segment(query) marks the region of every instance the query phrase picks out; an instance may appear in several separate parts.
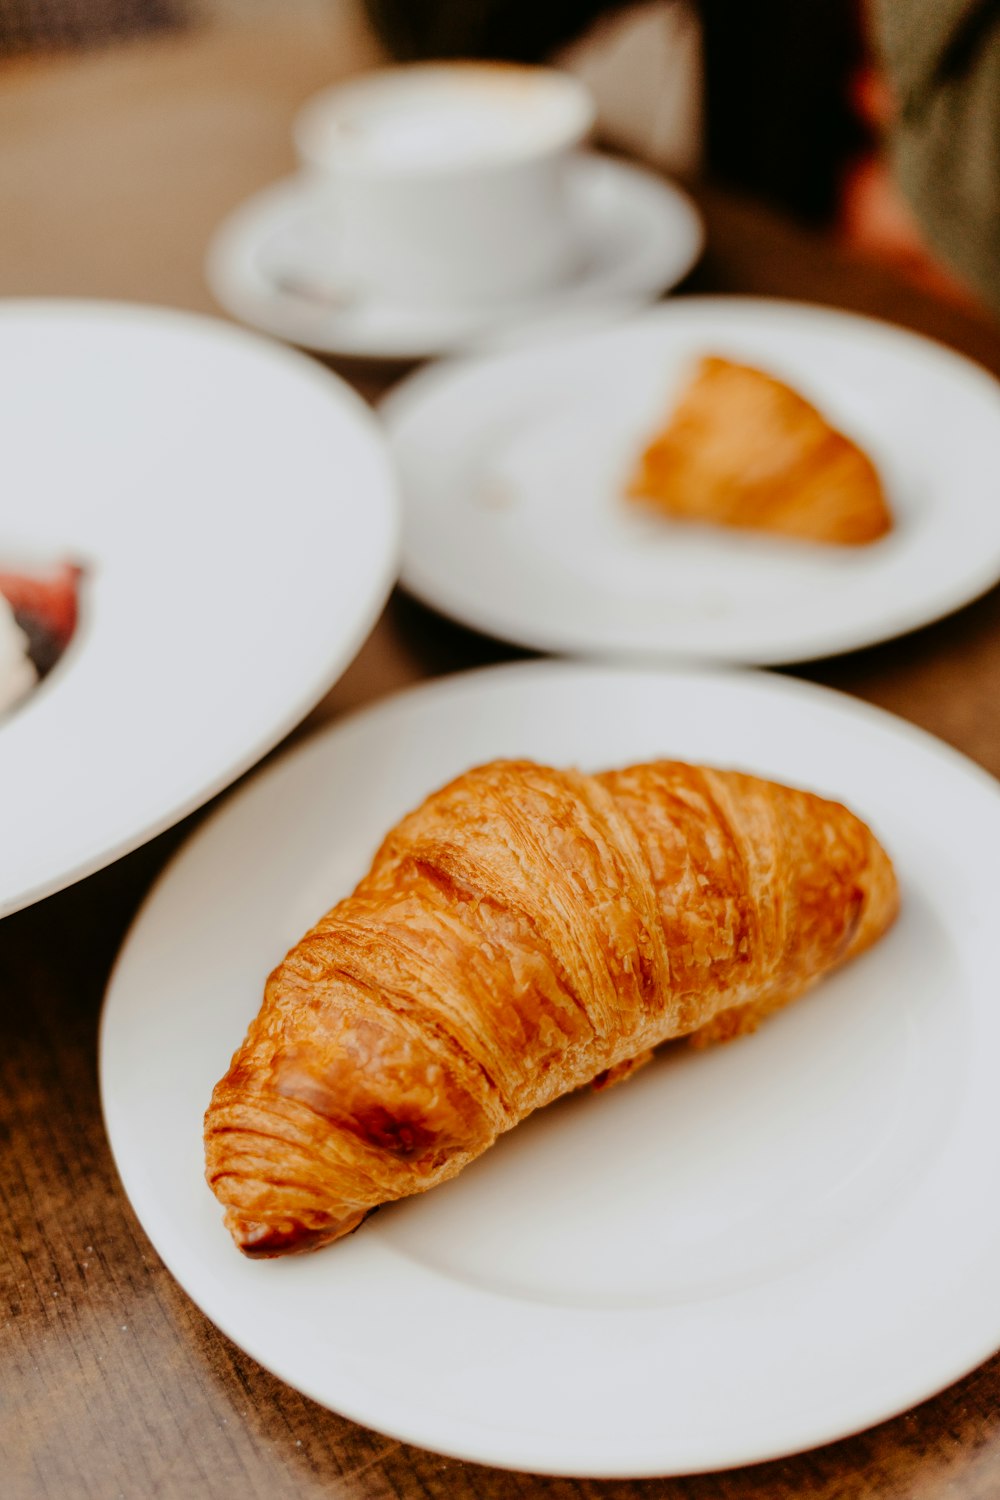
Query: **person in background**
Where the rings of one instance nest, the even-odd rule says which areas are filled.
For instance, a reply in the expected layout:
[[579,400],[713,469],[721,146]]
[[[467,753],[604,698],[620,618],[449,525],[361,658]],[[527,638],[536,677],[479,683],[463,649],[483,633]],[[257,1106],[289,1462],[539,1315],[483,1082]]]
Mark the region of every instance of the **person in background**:
[[[402,61],[430,57],[479,56],[525,62],[554,60],[583,74],[594,87],[609,136],[676,172],[703,169],[713,180],[770,203],[807,223],[836,229],[850,242],[943,295],[1000,310],[1000,4],[995,0],[718,0],[656,0],[639,6],[617,0],[364,0],[373,25],[390,52]],[[612,81],[618,56],[617,91],[599,86]]]
[[870,12],[873,36],[888,89],[884,118],[892,174],[924,243],[995,312],[1000,312],[1000,5],[994,0],[874,0]]

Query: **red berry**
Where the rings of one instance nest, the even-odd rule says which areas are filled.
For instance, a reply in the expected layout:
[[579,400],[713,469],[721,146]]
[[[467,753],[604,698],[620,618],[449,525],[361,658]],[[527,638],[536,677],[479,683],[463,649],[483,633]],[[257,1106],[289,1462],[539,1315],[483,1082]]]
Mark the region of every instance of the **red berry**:
[[64,649],[74,630],[77,618],[77,585],[82,569],[70,563],[54,566],[46,575],[30,575],[0,571],[0,590],[17,615],[31,617]]

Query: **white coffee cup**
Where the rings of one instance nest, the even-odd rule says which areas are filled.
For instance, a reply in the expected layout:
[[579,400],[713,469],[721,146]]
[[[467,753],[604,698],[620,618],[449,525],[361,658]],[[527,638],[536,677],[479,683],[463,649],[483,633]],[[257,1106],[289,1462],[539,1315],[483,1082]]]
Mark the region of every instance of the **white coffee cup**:
[[341,256],[339,273],[359,288],[399,300],[452,303],[501,299],[535,293],[555,285],[574,270],[578,252],[566,200],[565,171],[569,156],[593,124],[594,106],[588,89],[572,76],[547,68],[470,62],[406,65],[366,74],[326,90],[307,102],[296,121],[295,139],[304,163],[320,174],[329,191]]

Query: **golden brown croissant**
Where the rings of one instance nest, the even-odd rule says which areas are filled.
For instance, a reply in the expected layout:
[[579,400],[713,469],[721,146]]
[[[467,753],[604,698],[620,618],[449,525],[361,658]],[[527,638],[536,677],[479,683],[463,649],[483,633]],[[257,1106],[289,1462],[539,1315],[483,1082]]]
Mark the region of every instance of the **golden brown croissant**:
[[212,1098],[205,1122],[207,1174],[237,1245],[250,1255],[271,1255],[318,1246],[349,1232],[378,1204],[425,1190],[451,1177],[531,1111],[588,1082],[614,1081],[667,1038],[725,1039],[747,1029],[878,938],[894,917],[898,897],[890,860],[866,826],[841,805],[747,775],[663,761],[593,776],[524,762],[498,761],[468,772],[432,796],[390,832],[357,890],[325,915],[269,977],[261,1010]]
[[674,517],[769,530],[828,543],[859,544],[876,540],[891,528],[892,520],[877,472],[867,455],[852,441],[831,427],[817,410],[789,386],[757,370],[716,357],[703,358],[690,385],[684,391],[666,428],[649,444],[627,489],[630,496],[650,503]]

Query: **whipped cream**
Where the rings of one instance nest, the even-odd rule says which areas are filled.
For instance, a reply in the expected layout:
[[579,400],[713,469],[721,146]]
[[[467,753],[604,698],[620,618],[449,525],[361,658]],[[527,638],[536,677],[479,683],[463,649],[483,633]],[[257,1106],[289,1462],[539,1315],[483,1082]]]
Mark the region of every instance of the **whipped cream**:
[[6,598],[0,593],[0,713],[19,701],[37,682],[37,673],[28,653],[28,639],[17,623],[12,609]]

